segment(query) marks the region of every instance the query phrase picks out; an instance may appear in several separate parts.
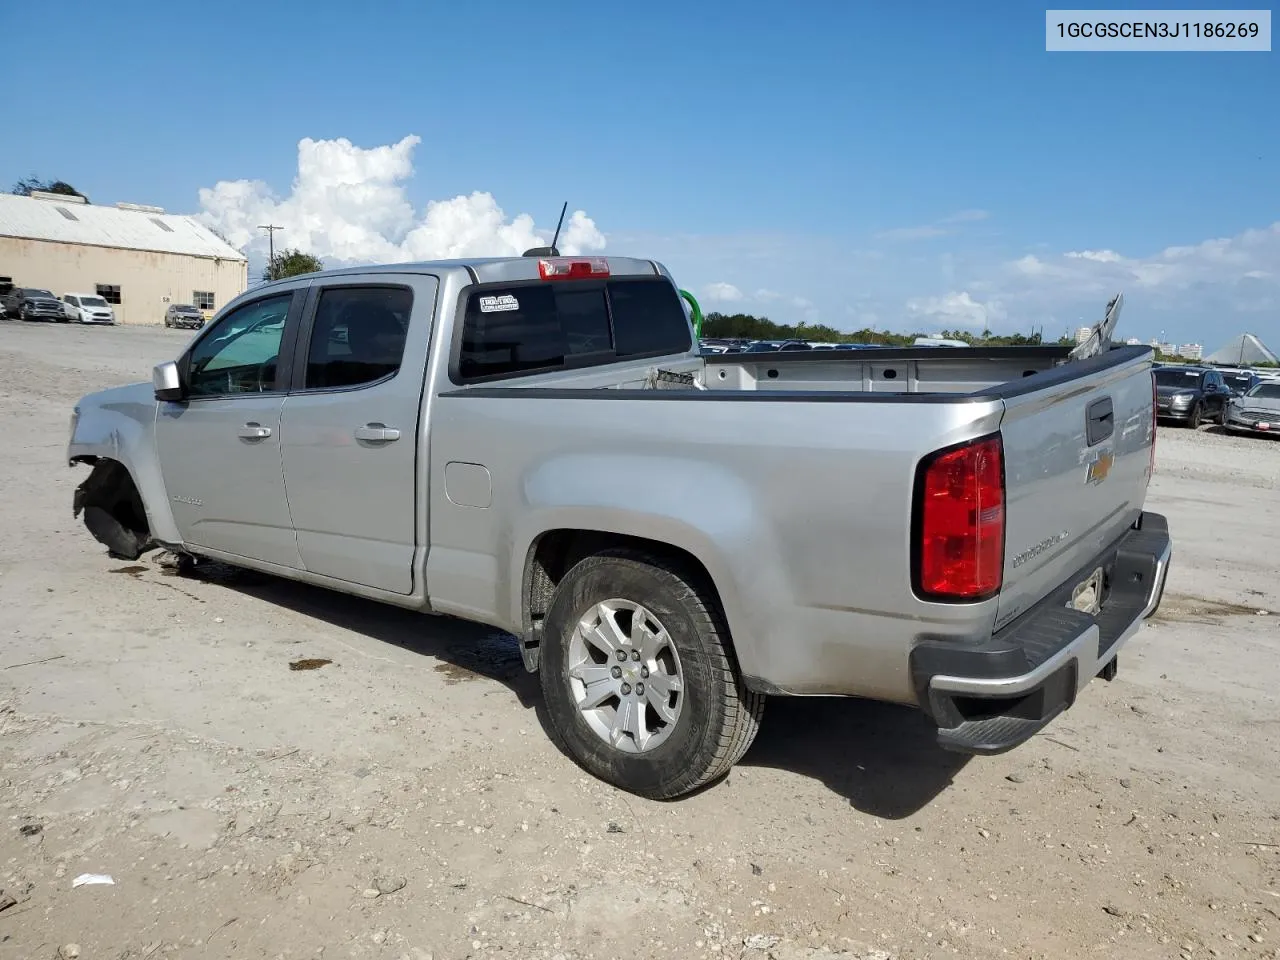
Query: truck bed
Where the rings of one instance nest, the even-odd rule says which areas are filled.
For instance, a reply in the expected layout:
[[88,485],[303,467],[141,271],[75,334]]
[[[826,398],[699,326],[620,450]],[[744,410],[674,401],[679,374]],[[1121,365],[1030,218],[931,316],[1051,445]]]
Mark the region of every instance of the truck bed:
[[[722,600],[749,681],[770,693],[848,693],[911,702],[915,694],[901,654],[903,639],[885,623],[910,624],[914,638],[986,635],[1017,618],[1137,521],[1149,477],[1152,400],[1149,347],[1121,347],[1089,359],[1065,363],[1065,350],[1044,347],[953,350],[918,348],[834,357],[805,354],[661,358],[443,390],[432,429],[431,544],[426,578],[433,608],[519,631],[521,611],[510,604],[520,572],[497,565],[512,549],[524,558],[535,526],[611,530],[675,545],[699,559],[725,591]],[[910,520],[917,467],[932,452],[996,433],[1002,436],[1008,490],[1004,586],[998,596],[972,604],[931,603],[914,596],[907,574],[911,566]],[[460,512],[444,494],[446,461],[487,465],[493,503],[521,503],[519,516],[490,510]],[[1106,438],[1087,443],[1089,408],[1100,398],[1110,401]],[[1104,454],[1105,474],[1090,464]]]
[[[904,394],[982,396],[995,389],[1021,392],[1082,375],[1084,361],[1067,363],[1069,348],[1056,346],[953,348],[902,348],[849,351],[822,350],[747,354],[725,354],[652,360],[524,377],[498,389],[657,389],[682,393],[739,393],[784,394],[793,399],[823,393],[823,400],[901,399]],[[1139,357],[1146,347],[1122,347],[1103,355],[1107,363]],[[1046,373],[1054,376],[1029,383],[1023,382]]]
[[972,393],[1048,371],[1064,361],[1070,348],[1056,346],[952,349],[927,347],[894,349],[793,351],[769,354],[721,354],[706,357],[702,380],[707,390],[804,391],[854,391],[866,393]]

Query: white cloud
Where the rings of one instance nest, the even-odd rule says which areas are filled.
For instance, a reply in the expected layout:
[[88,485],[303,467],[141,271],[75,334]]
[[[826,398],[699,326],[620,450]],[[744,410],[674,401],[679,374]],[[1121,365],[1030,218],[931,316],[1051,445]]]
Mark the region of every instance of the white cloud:
[[739,302],[746,299],[742,291],[735,285],[723,282],[714,282],[703,286],[703,297],[709,301],[728,303]]
[[1120,255],[1110,250],[1092,251],[1087,250],[1076,252],[1068,252],[1064,254],[1065,257],[1070,258],[1089,260],[1102,263],[1120,262],[1123,258]]
[[987,211],[979,209],[966,209],[941,218],[931,223],[923,225],[890,229],[877,234],[877,238],[893,241],[906,241],[937,238],[954,234],[958,224],[975,222],[987,219],[990,215]]
[[969,209],[962,210],[946,218],[941,222],[948,223],[973,222],[988,219],[990,215],[988,211],[980,209]]
[[1006,312],[1001,302],[992,300],[985,303],[974,300],[968,291],[958,291],[935,297],[913,298],[907,301],[906,308],[911,315],[928,319],[948,328],[956,326],[977,330],[993,328],[1006,318]]
[[1111,249],[1070,251],[1056,257],[1025,256],[1007,265],[1007,271],[1026,285],[1024,291],[1057,298],[1069,292],[1094,294],[1102,289],[1125,288],[1140,291],[1144,300],[1170,302],[1182,299],[1189,290],[1202,295],[1209,291],[1227,292],[1242,283],[1259,283],[1280,299],[1280,288],[1272,271],[1280,259],[1280,221],[1265,228],[1247,230],[1233,237],[1211,239],[1195,245],[1172,246],[1147,256],[1129,257]]
[[936,238],[948,235],[950,231],[940,226],[934,225],[922,225],[924,226],[896,228],[880,232],[877,236],[882,239],[897,241],[905,241]]
[[[276,234],[276,246],[296,247],[332,263],[398,262],[455,257],[516,255],[550,241],[552,230],[538,230],[531,217],[522,213],[509,220],[491,193],[479,191],[445,200],[431,201],[420,214],[409,201],[404,183],[413,175],[412,152],[421,139],[413,134],[393,144],[361,149],[344,138],[329,140],[302,139],[298,145],[298,168],[289,195],[280,199],[263,180],[222,181],[200,190],[201,220],[221,231],[235,246],[264,257],[268,242],[259,224],[274,223],[284,228]],[[567,220],[557,245],[565,255],[604,250],[606,239],[586,213],[578,209]]]

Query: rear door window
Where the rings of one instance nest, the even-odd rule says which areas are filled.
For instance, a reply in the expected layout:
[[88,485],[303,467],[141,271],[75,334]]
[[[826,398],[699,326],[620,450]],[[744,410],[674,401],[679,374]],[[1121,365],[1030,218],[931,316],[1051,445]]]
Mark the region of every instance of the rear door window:
[[304,385],[306,389],[328,389],[354,387],[375,382],[397,373],[403,358],[412,303],[412,290],[400,287],[336,287],[323,290],[320,295],[310,340]]
[[688,321],[674,287],[664,279],[618,280],[603,282],[574,282],[480,286],[468,294],[457,367],[459,380],[468,381],[611,362],[632,357],[668,355],[690,351],[692,342]]

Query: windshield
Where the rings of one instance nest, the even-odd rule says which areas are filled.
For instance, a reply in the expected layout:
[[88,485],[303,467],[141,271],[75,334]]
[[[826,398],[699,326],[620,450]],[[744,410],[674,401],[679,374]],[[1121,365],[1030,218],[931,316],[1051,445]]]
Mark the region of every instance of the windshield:
[[1159,369],[1155,371],[1155,379],[1158,386],[1192,388],[1198,386],[1201,375],[1200,371],[1194,370]]
[[193,306],[189,305],[175,305],[173,309],[177,312],[186,313],[196,313],[200,312]]
[[53,298],[54,295],[48,290],[33,288],[26,288],[23,292],[24,295],[28,297],[42,297]]
[[104,307],[108,306],[107,302],[102,298],[94,296],[83,296],[79,298],[81,306]]
[[1251,398],[1260,399],[1280,399],[1280,383],[1259,383],[1244,396]]

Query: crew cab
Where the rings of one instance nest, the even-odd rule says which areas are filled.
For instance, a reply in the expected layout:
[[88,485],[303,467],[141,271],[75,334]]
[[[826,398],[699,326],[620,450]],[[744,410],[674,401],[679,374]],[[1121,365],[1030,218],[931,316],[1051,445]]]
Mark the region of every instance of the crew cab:
[[67,322],[62,302],[50,291],[38,288],[14,287],[6,297],[4,303],[5,312],[10,316],[17,317],[25,321],[46,320],[57,322]]
[[151,381],[88,395],[74,407],[68,462],[93,465],[72,506],[113,556],[132,558],[160,546],[198,563],[212,559],[417,610],[474,620],[515,634],[526,669],[539,674],[553,738],[586,771],[644,797],[678,798],[725,774],[753,742],[768,696],[847,695],[915,705],[934,721],[943,748],[980,755],[1016,748],[1069,707],[1096,676],[1114,677],[1119,651],[1159,604],[1172,551],[1166,520],[1142,508],[1153,467],[1155,411],[1151,348],[1118,346],[1081,360],[1061,346],[703,354],[669,271],[654,260],[550,254],[329,271],[265,284],[228,303],[174,360],[157,364]]

